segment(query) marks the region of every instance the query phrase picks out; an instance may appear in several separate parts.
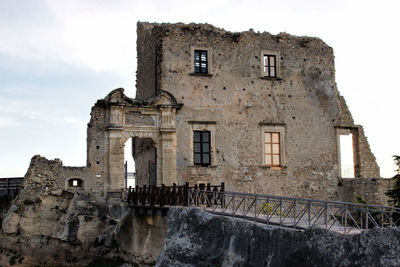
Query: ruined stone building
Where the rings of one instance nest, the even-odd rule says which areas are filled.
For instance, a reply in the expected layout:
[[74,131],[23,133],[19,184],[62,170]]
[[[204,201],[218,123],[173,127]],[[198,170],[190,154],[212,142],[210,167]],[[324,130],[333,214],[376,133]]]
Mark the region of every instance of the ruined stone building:
[[[115,89],[93,106],[87,133],[87,167],[79,169],[67,169],[61,184],[68,188],[79,186],[87,190],[108,192],[119,190],[124,187],[124,148],[126,141],[132,138],[133,156],[135,160],[138,185],[151,184],[216,183],[225,182],[227,190],[324,199],[337,199],[351,201],[355,193],[363,195],[367,199],[380,202],[388,183],[380,178],[379,169],[361,126],[355,125],[347,105],[336,87],[333,49],[317,38],[292,36],[285,33],[274,35],[252,31],[233,33],[205,24],[159,24],[138,22],[137,27],[137,91],[135,100],[126,96],[123,89]],[[341,178],[340,135],[351,135],[353,144],[354,180]]]

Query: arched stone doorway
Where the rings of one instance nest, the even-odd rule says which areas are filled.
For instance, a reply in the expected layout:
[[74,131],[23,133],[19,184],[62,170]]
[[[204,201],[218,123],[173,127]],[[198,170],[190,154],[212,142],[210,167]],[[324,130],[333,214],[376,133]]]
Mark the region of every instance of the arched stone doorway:
[[[154,143],[156,154],[155,154],[157,185],[165,184],[170,185],[177,182],[176,171],[176,131],[175,114],[182,107],[170,93],[160,90],[156,96],[148,100],[142,101],[135,100],[124,95],[122,88],[113,90],[105,99],[98,101],[92,109],[91,116],[91,120],[88,126],[88,147],[87,164],[97,175],[97,177],[103,181],[104,190],[108,191],[118,190],[124,187],[124,146],[126,141],[131,138],[139,140],[151,139]],[[140,168],[144,166],[137,166]]]

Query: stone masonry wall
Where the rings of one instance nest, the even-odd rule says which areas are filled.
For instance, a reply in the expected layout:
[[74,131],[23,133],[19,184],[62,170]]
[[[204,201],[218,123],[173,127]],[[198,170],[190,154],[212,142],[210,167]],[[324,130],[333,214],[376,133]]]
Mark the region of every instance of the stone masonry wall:
[[[153,37],[162,45],[157,53],[162,56],[160,63],[161,69],[159,88],[172,93],[183,106],[177,114],[177,160],[178,182],[209,182],[213,183],[226,182],[228,189],[239,191],[338,200],[337,127],[356,127],[345,102],[336,89],[333,50],[318,38],[298,37],[283,33],[276,35],[251,31],[239,33],[233,33],[205,24],[160,24],[138,23],[138,44],[148,39],[148,35],[157,32]],[[262,157],[263,127],[276,127],[280,127],[284,133],[284,161],[281,169],[272,169],[264,165]],[[201,167],[193,165],[192,133],[195,126],[204,124],[213,125],[215,142],[211,148],[212,165],[208,167]],[[261,76],[261,50],[271,50],[280,52],[281,79],[266,79]],[[191,73],[192,46],[207,48],[212,60],[211,75],[195,75]],[[379,169],[360,129],[360,158],[361,178],[370,177],[379,177]],[[138,50],[138,60],[153,50]],[[147,78],[138,74],[138,82]],[[142,94],[142,87],[137,87],[138,95]]]
[[380,177],[380,169],[378,165],[376,163],[376,159],[373,153],[372,153],[366,136],[365,136],[363,127],[361,125],[357,125],[359,138],[359,150],[360,172],[360,177]]
[[[62,162],[58,159],[53,160],[49,160],[36,154],[31,160],[30,165],[23,181],[22,188],[21,198],[25,198],[29,199],[35,195],[40,194],[51,194],[51,192],[58,192],[62,190],[84,190],[89,192],[94,191],[100,191],[103,187],[103,180],[98,177],[92,172],[90,168],[84,167],[69,167],[63,166]],[[83,180],[83,188],[68,188],[68,180],[75,178]]]
[[[107,142],[104,141],[107,139],[107,131],[98,131],[97,129],[106,127],[106,122],[105,124],[107,118],[104,109],[96,105],[92,107],[91,114],[91,118],[88,124],[87,133],[87,167],[90,167],[92,171],[101,177],[106,177],[107,174],[105,173],[104,168],[105,164],[107,164],[107,157],[106,152],[105,154]],[[108,182],[107,180],[103,182]],[[99,190],[104,190],[103,188]]]
[[362,197],[367,203],[371,204],[375,204],[387,206],[389,205],[389,198],[384,194],[392,187],[394,182],[393,179],[377,178],[367,178],[349,179],[343,178],[345,179],[339,179],[338,186],[339,184],[339,200],[347,202],[354,202],[356,196]]
[[160,41],[159,36],[156,29],[154,29],[145,24],[138,24],[137,31],[138,36],[143,36],[137,39],[137,51],[139,55],[137,65],[137,76],[141,78],[137,80],[136,85],[138,89],[136,93],[136,99],[143,100],[151,98],[155,93],[158,88],[159,76],[159,67],[158,62],[162,56],[159,55],[160,49]]

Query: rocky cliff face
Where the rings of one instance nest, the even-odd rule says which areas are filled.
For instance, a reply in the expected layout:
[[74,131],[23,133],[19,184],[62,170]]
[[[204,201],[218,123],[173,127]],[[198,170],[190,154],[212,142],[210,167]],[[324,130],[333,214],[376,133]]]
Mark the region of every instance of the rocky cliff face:
[[[60,180],[57,162],[40,158],[41,169],[36,164],[32,164],[25,177],[23,188],[15,200],[0,215],[0,266],[7,266],[17,264],[24,266],[84,266],[94,261],[111,261],[114,267],[126,262],[141,264],[141,265],[154,264],[160,251],[161,251],[166,230],[166,217],[156,217],[140,215],[136,215],[119,199],[106,199],[100,193],[87,192],[83,190],[60,190],[56,182]],[[36,158],[32,160],[37,163],[40,159]],[[52,184],[48,181],[56,181]]]
[[156,266],[308,266],[400,266],[400,228],[384,229],[373,229],[357,235],[344,235],[317,229],[302,231],[272,228],[262,224],[210,214],[195,208],[172,208],[169,213],[168,229],[163,251]]
[[358,235],[347,236],[318,229],[303,231],[273,228],[260,224],[233,218],[213,215],[195,208],[171,208],[168,217],[138,215],[118,199],[104,198],[101,194],[82,190],[61,190],[57,184],[62,178],[58,162],[36,157],[35,162],[44,165],[39,168],[37,164],[32,164],[25,177],[24,186],[20,193],[10,206],[5,205],[0,212],[0,266],[18,265],[23,266],[84,266],[91,263],[95,267],[101,262],[108,261],[113,267],[126,263],[145,266],[155,264],[158,257],[157,266],[395,266],[400,266],[400,228],[370,230]]
[[0,235],[0,246],[3,250],[3,263],[7,264],[12,262],[11,258],[24,264],[57,265],[62,265],[87,263],[95,257],[122,257],[118,251],[118,241],[115,237],[119,234],[118,229],[126,209],[123,205],[110,204],[98,197],[87,194],[75,194],[67,192],[55,192],[55,194],[37,197],[34,201],[17,199],[4,216],[2,222],[2,231]]

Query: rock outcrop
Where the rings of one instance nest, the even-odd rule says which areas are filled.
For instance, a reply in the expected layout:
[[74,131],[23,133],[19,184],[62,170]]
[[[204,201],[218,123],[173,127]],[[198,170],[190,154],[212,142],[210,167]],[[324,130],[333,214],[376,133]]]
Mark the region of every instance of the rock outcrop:
[[61,190],[57,184],[62,179],[60,170],[61,162],[35,156],[27,173],[20,193],[7,209],[0,216],[0,266],[7,266],[17,264],[24,266],[85,266],[89,263],[95,261],[103,262],[108,261],[120,265],[126,262],[144,265],[154,264],[161,250],[166,230],[166,217],[158,217],[139,215],[134,215],[134,211],[118,198],[105,198],[102,194],[80,190]]
[[238,219],[210,214],[195,208],[171,208],[169,214],[168,229],[163,251],[156,266],[292,266],[400,266],[400,228],[382,229],[377,228],[355,235],[344,235],[320,229],[312,229],[305,231],[292,230],[269,227],[265,225]]
[[196,208],[171,208],[167,217],[138,215],[118,198],[106,198],[101,193],[82,190],[60,189],[63,172],[59,161],[49,161],[40,157],[34,157],[25,179],[22,190],[15,200],[3,207],[0,213],[0,266],[18,265],[23,266],[85,266],[92,262],[92,267],[107,261],[110,266],[119,266],[125,263],[145,266],[155,264],[158,256],[157,266],[396,266],[400,266],[400,228],[373,229],[357,235],[343,235],[319,229],[312,229],[304,231],[274,228],[265,225],[244,220],[210,214]]

